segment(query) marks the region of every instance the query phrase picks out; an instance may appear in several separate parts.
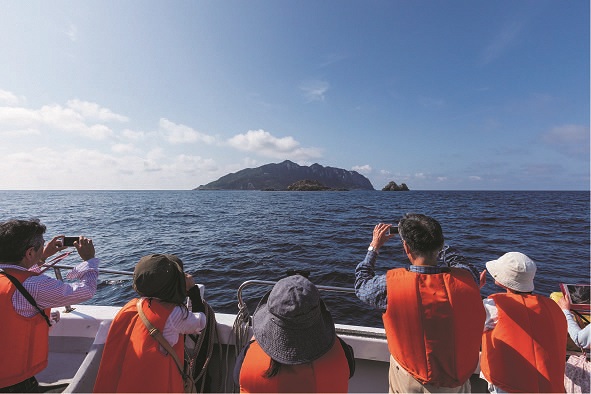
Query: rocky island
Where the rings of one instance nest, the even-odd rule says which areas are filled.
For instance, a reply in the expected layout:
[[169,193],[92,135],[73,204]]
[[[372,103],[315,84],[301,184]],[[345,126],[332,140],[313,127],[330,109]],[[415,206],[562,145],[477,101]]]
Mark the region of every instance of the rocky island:
[[223,176],[217,180],[198,187],[193,190],[268,190],[287,191],[291,185],[299,181],[316,182],[320,185],[307,184],[308,191],[318,187],[325,188],[316,190],[375,190],[368,178],[354,171],[320,165],[316,163],[309,166],[301,166],[288,160],[279,163],[273,163],[254,168],[249,168]]
[[409,191],[409,190],[408,186],[404,183],[402,183],[399,185],[395,184],[397,183],[393,181],[390,181],[383,189],[382,187],[382,191]]

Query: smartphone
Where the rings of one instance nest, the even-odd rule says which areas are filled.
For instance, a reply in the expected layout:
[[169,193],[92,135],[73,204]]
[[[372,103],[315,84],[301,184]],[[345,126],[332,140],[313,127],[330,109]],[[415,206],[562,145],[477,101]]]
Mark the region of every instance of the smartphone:
[[65,236],[63,239],[63,246],[74,246],[74,242],[79,240],[79,237],[71,237]]
[[389,234],[398,234],[398,226],[392,226],[391,225]]

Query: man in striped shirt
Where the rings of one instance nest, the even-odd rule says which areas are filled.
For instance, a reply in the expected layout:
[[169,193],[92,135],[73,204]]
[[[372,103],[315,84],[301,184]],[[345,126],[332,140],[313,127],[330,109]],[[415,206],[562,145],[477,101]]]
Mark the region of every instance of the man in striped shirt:
[[34,392],[38,390],[38,384],[34,376],[46,367],[48,354],[48,336],[49,326],[59,320],[59,312],[56,311],[47,316],[50,309],[82,302],[92,298],[96,292],[97,284],[99,259],[95,257],[95,249],[91,239],[80,236],[74,245],[83,261],[76,266],[67,276],[74,283],[66,283],[41,273],[41,264],[49,257],[66,248],[63,243],[64,235],[58,235],[46,244],[43,236],[47,227],[34,218],[33,220],[11,220],[0,224],[0,310],[2,314],[2,324],[0,324],[0,392]]

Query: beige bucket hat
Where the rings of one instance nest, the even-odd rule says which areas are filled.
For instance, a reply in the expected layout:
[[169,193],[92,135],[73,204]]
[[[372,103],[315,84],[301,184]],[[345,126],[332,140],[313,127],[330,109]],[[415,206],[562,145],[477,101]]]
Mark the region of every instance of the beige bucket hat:
[[536,272],[536,265],[529,257],[522,253],[518,252],[510,252],[505,254],[496,260],[488,261],[486,267],[488,271],[496,281],[510,289],[520,292],[531,292],[535,289],[533,280]]

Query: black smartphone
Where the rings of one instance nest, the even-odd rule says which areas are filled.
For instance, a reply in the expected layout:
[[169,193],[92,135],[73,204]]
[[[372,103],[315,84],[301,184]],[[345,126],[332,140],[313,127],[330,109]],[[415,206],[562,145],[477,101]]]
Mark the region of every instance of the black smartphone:
[[79,240],[79,237],[69,237],[65,236],[63,239],[63,246],[74,246],[74,242]]
[[389,234],[398,234],[398,226],[392,226],[391,225]]

